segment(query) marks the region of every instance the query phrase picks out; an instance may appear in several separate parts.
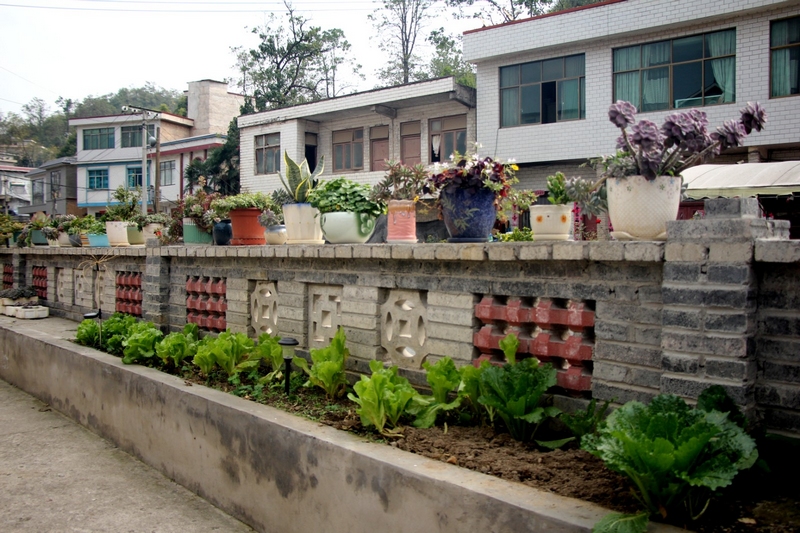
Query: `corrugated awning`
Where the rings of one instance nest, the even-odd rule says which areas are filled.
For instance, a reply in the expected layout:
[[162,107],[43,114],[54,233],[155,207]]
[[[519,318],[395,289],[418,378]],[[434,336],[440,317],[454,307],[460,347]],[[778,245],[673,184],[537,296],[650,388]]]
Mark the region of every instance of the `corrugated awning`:
[[683,179],[687,186],[687,197],[694,199],[725,197],[747,197],[759,195],[789,195],[793,193],[800,193],[800,161],[789,161],[785,162],[753,163],[726,165],[716,165],[708,164],[692,167],[682,172]]

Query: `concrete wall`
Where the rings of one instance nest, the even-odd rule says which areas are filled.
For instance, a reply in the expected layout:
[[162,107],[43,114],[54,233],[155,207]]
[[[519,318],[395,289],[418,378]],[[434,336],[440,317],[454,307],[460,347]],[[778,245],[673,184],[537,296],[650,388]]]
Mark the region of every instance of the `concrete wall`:
[[193,119],[194,123],[191,133],[183,136],[195,136],[213,133],[226,134],[231,120],[240,115],[240,108],[244,101],[244,96],[228,92],[228,83],[211,80],[202,80],[188,83],[187,100],[187,117]]
[[[503,360],[497,343],[509,330],[517,333],[521,341],[519,352],[551,363],[559,370],[557,392],[569,396],[646,400],[662,391],[693,399],[709,384],[721,384],[750,415],[762,419],[769,429],[800,436],[800,362],[796,349],[800,342],[797,272],[800,261],[800,242],[787,240],[788,222],[760,219],[755,199],[707,201],[705,219],[670,222],[667,242],[623,242],[619,241],[456,244],[223,247],[179,246],[111,250],[101,257],[96,250],[45,248],[0,251],[1,260],[12,265],[16,284],[31,284],[33,266],[47,266],[48,302],[54,315],[76,317],[98,305],[109,312],[115,308],[115,276],[121,272],[143,272],[144,316],[167,329],[178,330],[189,320],[199,320],[202,329],[214,332],[221,324],[205,320],[219,316],[187,308],[187,298],[226,306],[224,327],[254,336],[266,331],[299,339],[302,350],[325,346],[340,325],[345,329],[351,354],[350,371],[365,372],[372,358],[395,363],[416,383],[425,383],[420,363],[448,356],[465,365],[479,358]],[[189,291],[187,281],[198,285]]]
[[[56,319],[24,324],[0,316],[0,377],[37,397],[259,531],[369,533],[378,530],[388,533],[490,531],[498,533],[554,532],[585,533],[608,511],[592,504],[558,496],[364,440],[356,436],[202,386],[187,387],[183,380],[146,367],[122,365],[120,359],[70,343],[76,324]],[[671,533],[677,528],[651,523],[650,532]]]

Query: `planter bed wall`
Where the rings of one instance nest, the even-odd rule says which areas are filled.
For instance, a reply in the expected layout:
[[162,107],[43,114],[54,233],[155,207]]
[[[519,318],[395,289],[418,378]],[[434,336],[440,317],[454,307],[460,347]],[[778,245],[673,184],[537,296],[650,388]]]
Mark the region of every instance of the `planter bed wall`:
[[[196,279],[225,280],[224,312],[215,295],[217,311],[203,311],[207,330],[229,329],[255,337],[264,332],[297,338],[302,351],[325,346],[340,325],[346,330],[352,372],[367,372],[370,359],[395,362],[414,383],[425,384],[420,363],[449,355],[459,364],[474,364],[478,359],[502,360],[497,343],[508,330],[520,335],[520,353],[553,363],[559,371],[557,395],[568,397],[645,401],[662,391],[693,400],[707,385],[720,384],[750,414],[764,420],[768,428],[800,437],[800,380],[797,376],[800,330],[798,267],[800,243],[788,240],[788,225],[759,218],[757,202],[750,199],[706,202],[706,219],[670,222],[667,242],[621,242],[617,241],[454,244],[296,245],[228,247],[173,246],[110,250],[97,270],[84,268],[93,251],[76,248],[0,250],[12,256],[15,278],[20,271],[30,277],[31,265],[47,266],[48,300],[52,315],[76,318],[96,306],[114,312],[114,277],[107,274],[128,271],[142,274],[142,315],[165,329],[180,330],[197,310],[186,283]],[[77,288],[79,274],[84,274],[84,289]]]
[[[598,506],[546,493],[373,443],[309,421],[202,386],[187,386],[183,380],[145,367],[122,365],[120,359],[70,343],[76,324],[53,318],[35,328],[0,318],[0,377],[37,397],[259,531],[398,532],[422,531],[441,532],[484,531],[518,533],[539,531],[586,532],[606,511]],[[668,526],[651,525],[650,531],[678,531]]]

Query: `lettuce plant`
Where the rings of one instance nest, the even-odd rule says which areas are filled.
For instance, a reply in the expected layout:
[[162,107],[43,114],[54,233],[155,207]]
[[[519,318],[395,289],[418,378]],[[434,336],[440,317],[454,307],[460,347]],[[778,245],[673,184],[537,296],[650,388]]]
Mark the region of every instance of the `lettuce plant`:
[[513,438],[522,442],[530,441],[541,423],[548,417],[556,416],[560,411],[554,407],[543,407],[539,405],[546,390],[556,384],[556,370],[548,364],[540,365],[536,358],[527,358],[514,364],[509,363],[501,367],[491,365],[481,373],[479,381],[480,395],[478,402],[485,406],[493,408],[503,420]]
[[272,371],[258,381],[263,384],[283,377],[283,363],[282,348],[278,342],[281,338],[278,336],[272,336],[268,333],[264,333],[258,337],[258,343],[248,359],[238,365],[244,370],[255,370],[263,359],[270,364]]
[[85,319],[78,326],[76,334],[76,343],[95,348],[100,348],[100,327],[98,323],[91,319]]
[[411,406],[414,399],[419,395],[406,378],[398,376],[398,367],[384,368],[382,362],[373,360],[370,364],[371,376],[368,378],[362,374],[359,382],[354,385],[355,394],[348,394],[348,398],[360,406],[356,411],[360,416],[362,425],[366,427],[373,426],[382,434],[388,436],[396,436],[400,418],[404,415]]
[[341,396],[347,384],[344,367],[349,351],[346,347],[346,341],[344,329],[340,326],[328,347],[320,349],[313,349],[309,352],[313,363],[310,369],[306,360],[300,357],[295,357],[292,362],[303,370],[309,377],[306,386],[314,385],[322,388],[330,398]]
[[483,411],[487,413],[492,424],[494,417],[494,409],[488,406],[482,405],[479,400],[480,396],[480,377],[485,370],[491,366],[489,362],[484,360],[478,367],[470,365],[466,365],[460,368],[459,372],[461,380],[458,390],[458,395],[463,404],[465,401],[477,419],[481,419]]
[[425,428],[433,426],[439,413],[448,411],[457,408],[461,403],[461,398],[457,397],[450,403],[447,396],[461,385],[461,375],[450,357],[445,357],[433,364],[424,361],[423,367],[426,371],[426,379],[432,391],[432,397],[421,397],[425,405],[421,410],[414,422],[413,426]]
[[[730,485],[738,471],[752,467],[758,456],[754,441],[738,426],[729,420],[727,413],[690,408],[680,397],[665,394],[657,396],[646,406],[637,401],[628,402],[610,415],[600,427],[596,435],[586,435],[582,441],[582,447],[603,460],[609,468],[628,476],[635,484],[635,495],[644,507],[647,515],[657,515],[663,518],[676,514],[686,513],[690,519],[699,518],[707,508],[713,491]],[[629,515],[612,515],[603,522],[629,525],[639,523]],[[594,531],[615,531],[599,523],[605,528]]]
[[197,346],[199,329],[196,324],[187,324],[182,332],[173,332],[164,337],[156,346],[156,355],[162,360],[165,365],[171,363],[174,367],[178,368],[184,360],[195,355],[197,350]]
[[152,322],[139,322],[130,327],[128,336],[122,341],[123,351],[122,363],[126,364],[130,364],[148,359],[155,355],[155,347],[157,342],[163,337],[163,333],[155,327]]
[[137,322],[136,318],[130,315],[119,313],[114,313],[111,317],[102,323],[102,349],[108,353],[113,355],[122,356],[124,348],[123,343],[130,333],[130,330]]

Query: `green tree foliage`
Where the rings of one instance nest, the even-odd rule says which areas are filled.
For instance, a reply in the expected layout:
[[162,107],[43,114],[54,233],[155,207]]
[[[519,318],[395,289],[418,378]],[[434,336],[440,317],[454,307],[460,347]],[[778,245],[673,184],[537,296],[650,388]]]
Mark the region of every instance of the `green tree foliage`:
[[389,56],[386,66],[378,72],[379,79],[387,85],[399,85],[427,78],[428,74],[422,60],[415,52],[418,38],[426,20],[431,17],[430,10],[434,3],[432,0],[382,0],[382,8],[373,14],[369,15],[369,18],[380,35],[379,48]]
[[246,94],[254,97],[254,110],[259,111],[289,106],[337,95],[338,72],[348,61],[350,46],[340,29],[325,30],[309,24],[309,20],[295,13],[290,4],[284,3],[287,11],[284,17],[271,16],[268,22],[251,30],[261,40],[257,47],[249,50],[238,47],[232,49],[236,57],[236,68],[240,75],[235,84]]
[[120,114],[122,106],[129,105],[151,109],[158,110],[165,106],[168,112],[185,116],[186,102],[186,96],[180,91],[162,88],[151,82],[146,82],[143,87],[119,89],[116,93],[99,96],[89,96],[75,105],[74,117],[86,117]]
[[239,149],[239,142],[240,138],[237,119],[233,118],[230,123],[225,144],[212,150],[204,164],[204,172],[209,184],[213,190],[227,196],[239,194],[240,190]]
[[457,9],[457,16],[461,18],[475,18],[483,20],[485,25],[493,25],[535,16],[543,14],[547,12],[552,0],[446,0],[447,5]]
[[436,48],[429,66],[429,73],[432,78],[455,76],[457,83],[471,87],[476,87],[476,78],[474,67],[463,59],[461,36],[455,36],[446,33],[443,27],[433,31],[426,40]]
[[604,0],[555,0],[553,3],[549,12],[556,12],[568,9],[594,4]]

